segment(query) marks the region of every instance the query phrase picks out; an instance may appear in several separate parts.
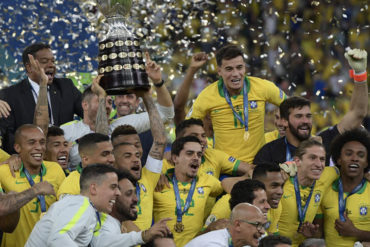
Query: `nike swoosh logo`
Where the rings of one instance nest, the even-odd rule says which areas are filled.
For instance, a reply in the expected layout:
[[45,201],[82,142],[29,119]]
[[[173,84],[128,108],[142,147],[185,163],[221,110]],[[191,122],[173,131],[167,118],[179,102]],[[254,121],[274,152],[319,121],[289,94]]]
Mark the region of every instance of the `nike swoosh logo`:
[[283,199],[284,197],[285,199],[291,197],[291,195],[283,195]]
[[160,191],[160,193],[165,193],[171,191],[169,190],[164,190]]
[[324,205],[324,209],[326,210],[334,208],[332,207],[325,207]]
[[14,183],[19,184],[25,184],[27,182],[21,182],[17,181]]

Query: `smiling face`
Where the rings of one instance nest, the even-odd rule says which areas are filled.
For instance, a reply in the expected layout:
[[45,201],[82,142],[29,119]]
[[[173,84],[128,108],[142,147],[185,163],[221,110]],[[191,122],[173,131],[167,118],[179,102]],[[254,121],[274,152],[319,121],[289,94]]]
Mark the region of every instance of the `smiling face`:
[[115,96],[115,101],[114,101],[117,108],[117,116],[120,117],[135,113],[136,110],[139,104],[139,100],[134,93],[130,93],[130,94],[119,95]]
[[274,124],[279,133],[280,138],[281,137],[285,136],[286,130],[288,126],[287,122],[283,119],[282,119],[280,115],[280,111],[279,108],[276,108],[274,112]]
[[258,180],[265,184],[267,197],[268,202],[272,209],[273,208],[277,208],[281,198],[283,194],[283,191],[284,181],[280,172],[267,172],[265,177],[259,177]]
[[18,142],[14,144],[15,151],[18,153],[24,165],[27,169],[30,168],[36,169],[35,168],[41,167],[42,162],[44,155],[46,147],[46,140],[44,135],[39,128],[27,128],[22,130],[21,137]]
[[68,165],[69,152],[70,150],[69,144],[65,139],[63,135],[59,136],[49,136],[47,139],[46,149],[45,156],[45,160],[57,162],[63,169],[66,169]]
[[324,169],[325,165],[325,151],[323,147],[315,145],[310,147],[306,148],[305,152],[302,156],[301,158],[295,157],[295,161],[297,165],[298,173],[299,174],[301,174],[306,178],[310,180],[318,180],[320,177]]
[[364,169],[368,166],[367,157],[368,153],[366,147],[361,143],[357,141],[351,141],[344,144],[341,150],[340,156],[337,162],[340,167],[341,175],[350,178],[355,178],[359,177],[362,178],[364,173]]
[[[52,53],[51,49],[46,48],[40,50],[36,52],[34,58],[38,61],[40,65],[44,70],[48,78],[48,84],[51,84],[54,78],[56,72],[55,61],[54,57]],[[27,71],[30,78],[36,82],[39,83],[36,76],[32,73],[30,67],[31,69],[29,62],[26,66]]]
[[92,200],[93,205],[95,206],[98,211],[106,213],[110,213],[117,199],[117,197],[121,195],[121,193],[118,186],[118,178],[116,173],[110,172],[102,176],[102,181],[99,183],[91,185],[94,187],[94,192],[95,190],[94,196]]
[[222,63],[221,64],[218,68],[218,75],[221,76],[228,91],[230,95],[230,96],[237,95],[240,93],[243,86],[244,77],[246,72],[246,69],[244,61],[242,56],[238,56],[229,60],[222,59]]
[[116,146],[114,152],[115,158],[115,164],[116,168],[121,169],[128,170],[133,177],[138,181],[141,177],[141,171],[142,167],[141,166],[140,153],[138,149],[133,145],[129,144],[127,145],[124,144],[117,147]]
[[306,140],[310,137],[311,133],[312,125],[312,116],[311,111],[309,106],[302,106],[304,107],[290,109],[289,116],[288,125],[290,133],[300,141]]
[[119,188],[121,192],[121,194],[117,199],[115,206],[115,208],[117,212],[121,218],[122,221],[129,220],[136,220],[137,216],[137,208],[136,208],[138,201],[138,199],[136,195],[136,190],[133,184],[127,179],[121,179],[119,182]]
[[200,144],[195,142],[186,142],[183,148],[180,152],[178,156],[174,154],[172,155],[172,159],[175,165],[175,173],[178,181],[183,182],[189,182],[196,177],[200,165],[202,154],[202,148]]

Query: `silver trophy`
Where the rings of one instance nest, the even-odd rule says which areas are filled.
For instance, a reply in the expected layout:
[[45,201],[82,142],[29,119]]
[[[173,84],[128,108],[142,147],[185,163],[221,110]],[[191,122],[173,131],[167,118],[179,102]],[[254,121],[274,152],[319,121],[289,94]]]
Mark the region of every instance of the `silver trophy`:
[[140,41],[127,28],[125,24],[126,15],[128,14],[132,5],[131,0],[97,0],[97,4],[101,12],[106,18],[108,25],[108,31],[103,40],[99,42],[99,53],[98,60],[99,62],[98,73],[104,75],[99,83],[109,95],[118,95],[126,93],[128,90],[137,89],[147,89],[150,87],[148,77],[145,71],[145,65],[143,61],[143,54],[140,48]]

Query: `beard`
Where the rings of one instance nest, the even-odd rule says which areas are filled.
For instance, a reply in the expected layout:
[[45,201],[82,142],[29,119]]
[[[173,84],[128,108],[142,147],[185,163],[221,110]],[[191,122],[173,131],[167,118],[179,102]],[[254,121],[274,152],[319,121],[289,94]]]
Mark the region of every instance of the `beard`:
[[[302,124],[300,125],[296,128],[295,128],[289,123],[288,122],[288,127],[293,136],[295,136],[299,141],[303,141],[309,139],[310,135],[311,137],[311,132],[312,126],[311,126],[307,124]],[[305,134],[300,134],[298,129],[304,126],[307,126],[309,129],[309,131],[307,135]]]
[[116,202],[117,205],[116,206],[121,217],[125,220],[131,220],[133,221],[137,219],[137,212],[133,213],[131,212],[131,208],[123,205]]

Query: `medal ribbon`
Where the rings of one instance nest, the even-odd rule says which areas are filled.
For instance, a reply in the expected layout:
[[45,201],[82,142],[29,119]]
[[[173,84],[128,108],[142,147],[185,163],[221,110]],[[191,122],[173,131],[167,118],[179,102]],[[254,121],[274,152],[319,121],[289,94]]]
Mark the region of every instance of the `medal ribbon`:
[[245,77],[243,84],[243,96],[244,122],[241,116],[236,112],[233,106],[228,92],[226,88],[225,83],[223,83],[223,90],[225,98],[227,102],[232,110],[235,117],[239,120],[241,124],[245,126],[245,132],[249,131],[248,130],[248,100],[247,85],[247,81],[249,85],[249,81],[247,77]]
[[228,236],[229,234],[228,239],[228,247],[233,247],[232,239],[230,234],[228,230],[227,229]]
[[174,173],[173,176],[172,180],[175,194],[176,200],[176,208],[177,222],[182,222],[182,217],[184,213],[188,211],[193,196],[194,190],[195,192],[196,179],[194,178],[191,183],[191,185],[186,201],[183,211],[181,208],[181,200],[179,192],[178,183],[177,185],[178,182]]
[[[42,213],[46,212],[46,204],[44,195],[38,195],[37,197],[40,203],[41,211]],[[22,163],[23,167],[23,171],[31,187],[35,184],[35,183],[28,171],[24,166]],[[43,169],[41,165],[40,174],[40,182],[42,182],[42,177]]]
[[302,206],[300,192],[298,181],[298,176],[296,175],[294,179],[294,186],[296,198],[296,201],[298,209],[299,225],[298,229],[299,229],[304,221],[305,217],[310,201],[311,197],[312,197],[313,191],[316,182],[315,180],[313,184],[311,187],[310,192],[303,210],[302,211]]
[[289,146],[291,144],[288,144],[286,136],[284,139],[286,146],[286,161],[292,161],[293,159],[292,154],[291,156],[291,152]]
[[139,182],[137,182],[136,185],[136,194],[138,201],[138,205],[140,202],[140,189]]
[[98,231],[101,227],[101,221],[100,214],[96,209],[90,200],[91,207],[92,206],[95,210],[95,211],[98,223],[99,223],[99,228],[95,231]]
[[339,178],[338,183],[338,194],[339,212],[340,220],[343,222],[345,222],[344,214],[346,206],[346,201],[350,195],[357,193],[363,186],[366,181],[364,180],[366,179],[362,179],[361,183],[356,186],[348,195],[344,200],[343,197],[343,186],[341,178]]

